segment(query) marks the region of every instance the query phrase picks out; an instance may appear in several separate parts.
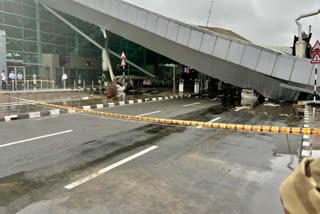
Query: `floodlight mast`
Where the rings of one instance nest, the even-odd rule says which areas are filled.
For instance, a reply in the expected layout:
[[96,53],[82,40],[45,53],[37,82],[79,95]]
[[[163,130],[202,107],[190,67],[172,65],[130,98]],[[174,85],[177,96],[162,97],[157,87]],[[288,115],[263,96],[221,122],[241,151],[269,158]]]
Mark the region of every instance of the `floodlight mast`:
[[302,26],[300,22],[299,21],[300,19],[308,17],[313,16],[320,14],[320,8],[319,10],[315,12],[302,15],[298,17],[295,21],[298,26],[298,30],[299,42],[302,42]]

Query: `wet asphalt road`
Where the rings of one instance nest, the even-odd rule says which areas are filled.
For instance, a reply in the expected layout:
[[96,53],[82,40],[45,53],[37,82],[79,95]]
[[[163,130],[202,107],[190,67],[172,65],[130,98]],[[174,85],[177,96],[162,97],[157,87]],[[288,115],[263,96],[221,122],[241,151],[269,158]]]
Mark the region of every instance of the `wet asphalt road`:
[[[278,191],[279,183],[291,172],[286,166],[289,160],[287,140],[285,135],[263,134],[199,128],[161,125],[75,113],[52,117],[5,123],[1,124],[0,163],[0,213],[228,213],[282,213]],[[300,117],[291,106],[273,107],[260,105],[254,109],[243,109],[239,111],[224,107],[217,101],[192,98],[121,106],[100,110],[104,111],[136,115],[146,114],[151,117],[174,118],[203,121],[209,121],[215,119],[219,122],[229,123],[289,126],[300,126]],[[128,157],[155,145],[159,147],[72,189],[69,190],[63,187]],[[301,136],[289,136],[290,150],[295,153],[301,140]],[[24,142],[20,141],[40,136],[44,138]],[[67,132],[58,135],[46,137],[48,134]],[[19,143],[12,146],[8,143]]]

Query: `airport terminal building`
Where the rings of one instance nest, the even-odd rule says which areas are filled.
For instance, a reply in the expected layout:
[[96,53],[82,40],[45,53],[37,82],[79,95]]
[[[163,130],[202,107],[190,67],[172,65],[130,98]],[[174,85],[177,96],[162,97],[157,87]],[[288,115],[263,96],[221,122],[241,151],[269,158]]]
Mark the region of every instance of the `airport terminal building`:
[[[61,76],[64,71],[68,76],[68,84],[71,88],[76,80],[78,85],[78,80],[85,81],[91,85],[91,81],[98,82],[97,78],[102,71],[102,51],[62,21],[47,10],[40,4],[33,0],[0,0],[0,18],[1,70],[19,72],[23,73],[26,79],[31,79],[34,74],[40,79],[45,80],[55,80],[58,88],[61,84]],[[129,59],[140,66],[149,70],[153,71],[155,67],[147,66],[147,55],[154,60],[149,63],[156,63],[160,56],[140,46],[112,33],[108,32],[109,42],[108,48],[120,54],[123,50]],[[66,19],[91,38],[101,45],[105,45],[103,34],[99,27],[88,23],[66,14],[56,11]],[[118,58],[110,56],[115,74],[123,74],[119,67],[120,62]],[[144,75],[136,69],[128,67],[125,71],[138,75]]]

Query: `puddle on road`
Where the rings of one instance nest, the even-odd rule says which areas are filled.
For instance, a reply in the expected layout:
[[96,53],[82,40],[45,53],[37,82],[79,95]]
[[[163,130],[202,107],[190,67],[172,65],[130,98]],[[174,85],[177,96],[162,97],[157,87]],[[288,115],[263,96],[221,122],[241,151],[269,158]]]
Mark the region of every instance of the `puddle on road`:
[[[264,213],[272,213],[271,210],[278,210],[280,214],[283,210],[280,200],[280,196],[279,189],[281,183],[292,171],[288,169],[287,165],[290,159],[290,155],[284,155],[278,157],[271,160],[271,169],[273,169],[269,171],[261,172],[252,171],[247,174],[248,180],[256,182],[258,186],[258,191],[254,193],[253,201],[252,206],[253,205],[254,210],[264,211]],[[273,204],[273,207],[270,207],[270,204]],[[295,162],[295,167],[297,164]],[[297,162],[297,159],[294,161]],[[269,197],[272,195],[273,197]]]
[[16,174],[5,177],[0,179],[0,207],[4,207],[24,195],[30,192],[43,186],[43,184],[33,181],[31,181],[25,178],[24,173],[25,172],[21,172]]

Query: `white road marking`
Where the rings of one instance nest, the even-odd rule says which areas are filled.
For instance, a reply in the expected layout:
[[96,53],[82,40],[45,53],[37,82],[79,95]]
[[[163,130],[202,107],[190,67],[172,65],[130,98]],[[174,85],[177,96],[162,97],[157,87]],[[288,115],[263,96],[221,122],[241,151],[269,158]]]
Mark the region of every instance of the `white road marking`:
[[144,150],[129,157],[115,163],[107,167],[102,169],[95,173],[89,175],[70,184],[63,187],[70,190],[78,186],[95,178],[111,170],[128,162],[149,152],[159,147],[157,146],[152,146]]
[[281,106],[279,104],[269,103],[265,103],[262,105],[266,106],[275,107]]
[[156,112],[152,112],[143,114],[137,115],[138,117],[145,116],[158,113],[162,112],[160,111],[154,111]]
[[280,114],[280,116],[285,116],[290,118],[291,117],[287,114]]
[[308,135],[303,135],[303,139],[310,139],[310,136]]
[[188,105],[183,105],[183,107],[186,107],[200,104],[200,102],[196,102],[198,103],[186,104]]
[[37,137],[32,138],[19,141],[14,142],[1,145],[0,144],[0,148],[6,147],[14,145],[23,143],[32,141],[36,140],[50,137],[64,134],[72,132],[72,130],[68,130],[66,131],[60,132],[47,135],[45,135]]
[[244,107],[246,106],[242,107],[236,107],[236,111],[235,109],[236,112],[241,110],[244,109],[250,109],[250,107]]
[[[214,119],[209,121],[208,123],[211,123],[221,119],[221,117],[218,117]],[[202,128],[204,126],[198,126],[195,128]]]
[[218,117],[214,119],[208,122],[211,123],[217,121],[221,119],[221,117]]
[[310,146],[310,142],[306,141],[303,141],[303,146],[308,147]]
[[47,116],[49,117],[44,117],[39,119],[35,119],[39,121],[42,120],[50,119],[58,117],[59,116]]

